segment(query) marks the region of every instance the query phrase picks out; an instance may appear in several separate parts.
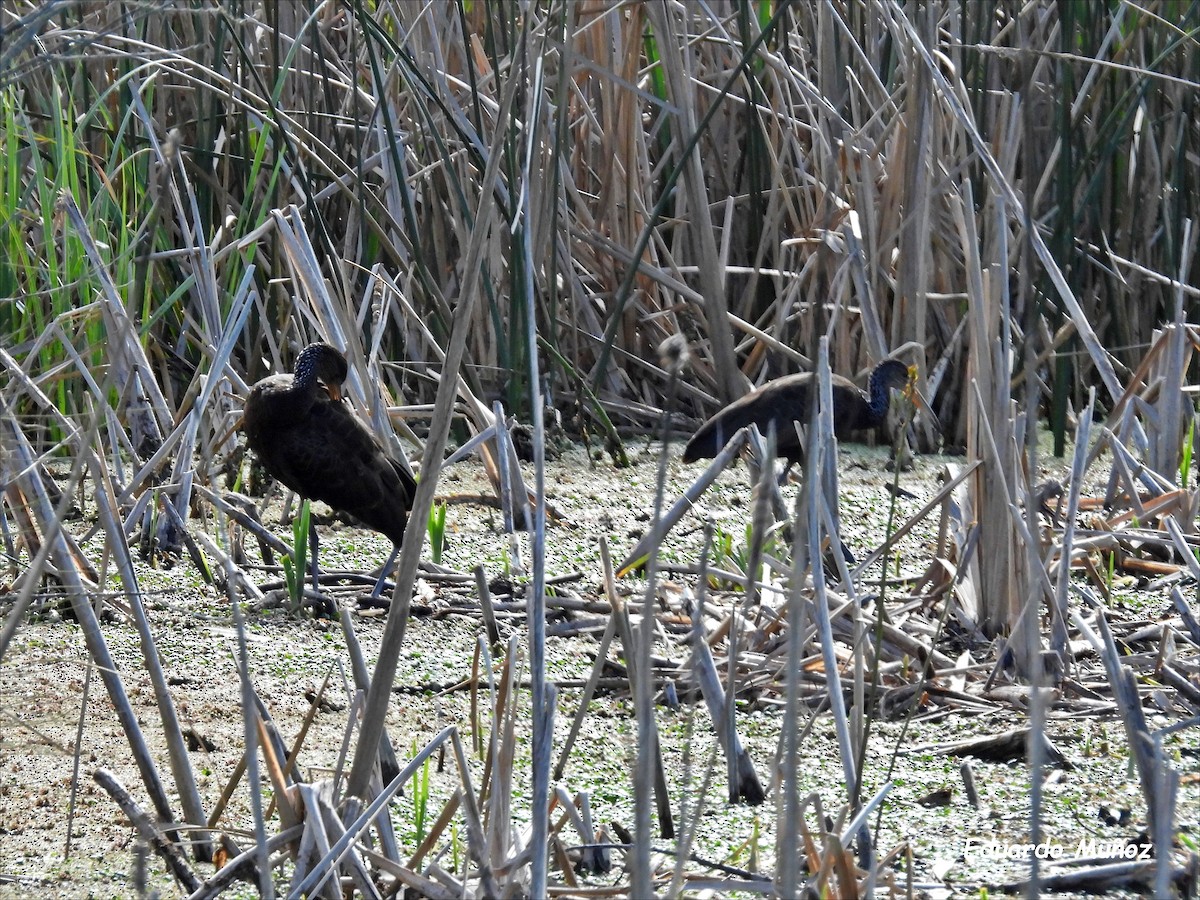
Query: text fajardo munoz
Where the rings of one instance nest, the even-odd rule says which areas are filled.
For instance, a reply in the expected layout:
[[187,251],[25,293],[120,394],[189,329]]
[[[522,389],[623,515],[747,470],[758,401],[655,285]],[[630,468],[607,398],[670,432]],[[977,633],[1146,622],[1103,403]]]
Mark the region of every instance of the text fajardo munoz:
[[1003,843],[993,840],[967,839],[963,855],[968,862],[1008,860],[1012,861],[1025,860],[1035,857],[1039,859],[1086,858],[1100,858],[1118,860],[1148,860],[1152,858],[1152,844],[1128,842],[1120,839],[1102,840],[1088,837],[1081,840],[1077,846],[1071,847],[1052,842],[1032,843]]

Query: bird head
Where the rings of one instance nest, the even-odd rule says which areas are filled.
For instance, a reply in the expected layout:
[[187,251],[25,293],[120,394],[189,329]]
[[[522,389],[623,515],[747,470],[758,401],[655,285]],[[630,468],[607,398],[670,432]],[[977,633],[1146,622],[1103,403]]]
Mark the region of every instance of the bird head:
[[916,366],[907,366],[899,360],[893,359],[887,359],[880,363],[873,371],[871,375],[871,387],[877,386],[886,391],[896,390],[905,391],[915,382],[916,372]]
[[314,343],[307,346],[302,352],[297,364],[297,373],[298,377],[303,368],[310,367],[330,398],[337,402],[343,398],[341,387],[348,376],[348,365],[343,354],[331,345],[324,343]]

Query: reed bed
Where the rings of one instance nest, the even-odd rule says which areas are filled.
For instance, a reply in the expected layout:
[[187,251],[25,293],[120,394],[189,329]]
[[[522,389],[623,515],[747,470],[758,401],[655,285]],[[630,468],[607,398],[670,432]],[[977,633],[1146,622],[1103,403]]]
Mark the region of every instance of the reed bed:
[[[785,2],[666,3],[110,2],[13,0],[0,9],[0,440],[6,568],[0,664],[29,616],[57,607],[75,619],[135,760],[140,784],[122,785],[100,766],[91,772],[189,896],[217,896],[243,878],[265,895],[457,896],[854,895],[914,892],[911,847],[878,847],[872,828],[891,786],[863,764],[878,719],[1001,708],[1024,724],[1000,740],[944,752],[1011,754],[1030,770],[1029,843],[1042,840],[1042,782],[1064,757],[1046,738],[1047,715],[1068,708],[1121,721],[1144,800],[1149,862],[1050,871],[1034,855],[1021,878],[993,886],[1029,893],[1135,884],[1164,897],[1196,886],[1196,844],[1179,829],[1180,772],[1163,746],[1200,708],[1193,368],[1196,313],[1197,8],[1180,4]],[[356,578],[328,572],[350,672],[344,746],[327,778],[309,780],[295,763],[306,739],[280,733],[256,688],[244,623],[287,593],[255,568],[297,551],[265,525],[235,428],[247,387],[320,339],[350,360],[349,401],[395,451],[419,459],[420,480],[376,660],[365,660],[355,633]],[[238,643],[244,755],[216,809],[201,793],[138,570],[147,560],[179,559],[226,596]],[[829,373],[859,374],[904,345],[916,348],[923,411],[902,410],[892,430],[895,454],[948,452],[943,483],[859,562],[838,551],[856,516],[841,503]],[[589,463],[625,467],[645,435],[661,450],[641,542],[599,534],[594,594],[554,582],[545,557],[559,513],[547,499],[546,457],[562,434],[587,446]],[[433,582],[444,607],[480,619],[469,724],[450,725],[413,752],[385,728],[415,591]],[[816,370],[826,400],[809,430],[802,489],[789,507],[772,478],[771,434],[744,433],[682,492],[667,489],[672,440],[751,386],[798,368]],[[699,797],[679,801],[664,766],[658,707],[677,700],[704,707],[725,761],[725,800],[774,810],[771,866],[714,864],[694,842],[722,778],[710,758]],[[481,457],[511,551],[506,573],[449,570],[422,558],[451,443]],[[591,801],[562,778],[596,691],[627,697],[638,740],[629,778],[636,814],[624,835],[595,824]],[[753,492],[743,553],[710,527],[693,561],[662,554],[671,530],[739,452],[749,456]],[[405,846],[386,810],[435,756],[458,780],[417,847]],[[157,719],[137,716],[99,623],[107,608],[132,626],[152,683]],[[573,631],[600,637],[574,709],[549,674],[555,639]],[[801,765],[816,710],[832,720],[843,784],[812,794]],[[1144,622],[1114,607],[1114,580],[1128,572],[1171,594],[1171,604]],[[897,542],[916,527],[936,534],[921,576],[898,586],[885,576]],[[771,764],[749,753],[736,712],[750,703],[781,717]],[[222,820],[222,809],[244,776],[251,787],[249,831]],[[1064,484],[1042,480],[1041,463],[1074,446]],[[171,789],[143,734],[164,734]],[[531,466],[516,464],[521,429],[530,436]]]

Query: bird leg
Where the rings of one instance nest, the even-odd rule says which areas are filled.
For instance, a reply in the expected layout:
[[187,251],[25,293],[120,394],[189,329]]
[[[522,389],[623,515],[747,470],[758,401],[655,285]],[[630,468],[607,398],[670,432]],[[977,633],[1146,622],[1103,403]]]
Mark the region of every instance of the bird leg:
[[310,517],[309,526],[309,541],[311,553],[311,575],[314,592],[320,593],[319,580],[318,555],[318,537],[316,524],[314,520]]
[[786,460],[782,470],[778,476],[777,483],[779,487],[783,487],[788,484],[789,474],[792,467],[796,462],[796,460],[791,458],[786,459]]
[[384,565],[370,596],[372,598],[380,597],[389,571],[397,559],[400,549],[400,545],[394,545],[391,553]]
[[780,488],[788,484],[789,474],[793,466],[799,464],[802,473],[804,454],[807,448],[808,429],[798,421],[794,421],[789,424],[793,431],[799,445],[785,455],[785,463],[783,469],[778,478],[778,484]]

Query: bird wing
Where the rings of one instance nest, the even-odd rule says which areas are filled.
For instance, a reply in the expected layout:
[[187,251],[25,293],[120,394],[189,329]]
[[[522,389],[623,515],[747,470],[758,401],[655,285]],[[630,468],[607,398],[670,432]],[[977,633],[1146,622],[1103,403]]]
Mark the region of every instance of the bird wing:
[[391,458],[378,440],[345,404],[322,398],[313,407],[304,426],[293,428],[285,439],[281,434],[279,441],[288,441],[289,453],[277,462],[276,474],[283,483],[304,496],[319,500],[400,542],[415,492],[415,482],[399,462]]
[[410,471],[398,461],[389,456],[388,458],[402,487],[408,498],[408,502],[410,506],[415,497],[416,490],[417,486],[414,478]]
[[801,373],[776,379],[738,399],[721,410],[703,424],[686,446],[683,459],[688,462],[704,457],[714,457],[740,428],[754,423],[765,436],[773,422],[776,430],[777,455],[786,456],[800,447],[793,423],[796,419],[802,421],[810,414],[807,406],[810,380],[810,373]]

